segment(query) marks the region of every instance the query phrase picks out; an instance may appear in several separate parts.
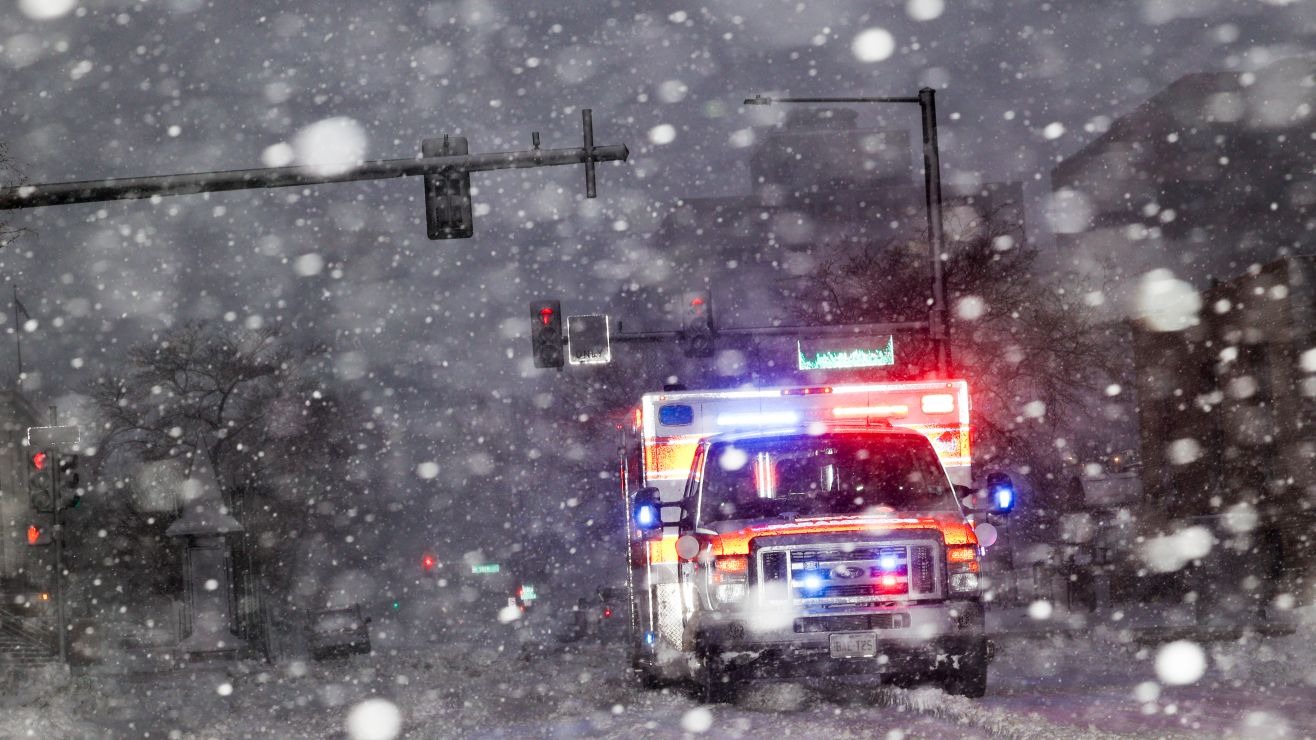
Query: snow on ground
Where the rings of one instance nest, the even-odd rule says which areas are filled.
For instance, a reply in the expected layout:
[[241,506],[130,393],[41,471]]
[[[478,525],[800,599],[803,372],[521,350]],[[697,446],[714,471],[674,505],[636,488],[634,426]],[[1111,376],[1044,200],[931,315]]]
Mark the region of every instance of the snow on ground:
[[240,737],[387,739],[391,738],[762,737],[892,738],[941,736],[1043,738],[1080,738],[1128,735],[1166,737],[1309,737],[1316,731],[1316,709],[1310,699],[1316,686],[1316,622],[1309,613],[1294,635],[1201,644],[1206,669],[1200,679],[1180,686],[1163,680],[1156,667],[1164,646],[1060,636],[1001,637],[986,699],[951,697],[934,688],[877,687],[863,680],[755,684],[733,705],[702,706],[683,690],[640,691],[625,681],[621,646],[589,641],[528,651],[510,627],[442,644],[382,640],[375,655],[320,662],[288,660],[275,664],[199,665],[164,673],[74,676],[61,688],[57,679],[7,695],[0,737],[84,737],[217,738]]

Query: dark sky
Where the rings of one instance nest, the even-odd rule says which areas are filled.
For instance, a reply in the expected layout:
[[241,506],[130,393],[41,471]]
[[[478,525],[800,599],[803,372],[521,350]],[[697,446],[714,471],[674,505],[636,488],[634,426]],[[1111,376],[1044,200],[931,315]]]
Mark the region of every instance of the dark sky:
[[[0,12],[0,134],[33,182],[250,167],[284,162],[323,127],[370,159],[412,156],[424,136],[468,135],[473,151],[524,149],[537,129],[546,148],[578,145],[580,107],[592,107],[598,144],[627,143],[631,163],[600,167],[598,200],[585,202],[580,167],[476,175],[476,237],[467,241],[427,242],[418,179],[41,209],[14,217],[34,232],[0,254],[0,271],[44,326],[24,347],[28,369],[41,373],[36,399],[72,406],[72,392],[124,346],[169,323],[192,318],[278,326],[330,340],[341,377],[370,386],[369,401],[413,448],[417,463],[453,454],[428,443],[445,402],[423,402],[436,386],[448,396],[533,398],[567,380],[531,368],[523,309],[532,295],[561,295],[571,311],[604,310],[622,282],[644,278],[646,239],[678,197],[748,193],[748,150],[755,128],[778,122],[784,108],[744,108],[739,101],[756,92],[798,95],[908,95],[924,84],[938,89],[945,176],[950,183],[1023,180],[1036,210],[1055,159],[1074,152],[1110,122],[1183,74],[1206,70],[1247,70],[1311,48],[1316,4],[1278,0],[1167,0],[1070,2],[786,0],[634,4],[623,1],[370,3],[334,1],[271,2],[6,0]],[[914,109],[863,110],[861,125],[916,127]]]

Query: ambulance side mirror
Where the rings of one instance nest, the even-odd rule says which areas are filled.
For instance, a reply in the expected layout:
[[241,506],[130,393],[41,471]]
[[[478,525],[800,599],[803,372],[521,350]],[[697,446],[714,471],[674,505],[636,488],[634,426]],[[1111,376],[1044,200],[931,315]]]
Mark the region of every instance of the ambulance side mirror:
[[632,508],[632,516],[634,525],[641,530],[646,531],[661,527],[661,509],[658,489],[654,487],[644,487],[634,493]]
[[662,502],[659,490],[655,487],[644,487],[634,492],[632,507],[632,518],[635,526],[644,531],[651,531],[660,528],[665,525],[677,525],[684,517],[684,508],[681,502]]
[[1000,515],[1005,516],[1011,513],[1017,498],[1014,483],[1007,474],[994,472],[987,476],[986,485],[981,489],[973,489],[959,485],[955,486],[956,494],[965,510],[971,513]]
[[1004,516],[1009,514],[1014,507],[1017,496],[1014,483],[1006,473],[995,472],[988,475],[986,489],[988,501],[988,512]]

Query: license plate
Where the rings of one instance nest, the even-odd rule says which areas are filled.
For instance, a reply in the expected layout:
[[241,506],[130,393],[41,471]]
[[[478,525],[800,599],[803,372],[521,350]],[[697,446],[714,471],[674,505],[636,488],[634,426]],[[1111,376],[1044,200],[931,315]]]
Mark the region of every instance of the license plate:
[[877,653],[877,636],[873,633],[843,633],[830,635],[830,653],[832,658],[862,658],[875,657]]

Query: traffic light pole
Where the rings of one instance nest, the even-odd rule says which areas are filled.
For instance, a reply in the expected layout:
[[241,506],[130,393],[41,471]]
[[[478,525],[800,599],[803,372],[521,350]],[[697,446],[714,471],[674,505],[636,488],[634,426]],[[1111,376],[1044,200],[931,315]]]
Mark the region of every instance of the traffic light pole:
[[944,224],[935,105],[935,90],[925,87],[919,90],[918,101],[920,106],[924,165],[926,210],[931,262],[933,303],[930,309],[930,334],[936,346],[938,367],[944,377],[950,378],[950,366],[949,315],[945,294],[944,261],[947,257],[944,234]]
[[[63,534],[61,522],[61,502],[59,496],[59,467],[56,456],[52,456],[50,461],[51,471],[50,480],[52,508],[52,528],[54,551],[54,591],[56,606],[56,621],[57,643],[59,659],[62,664],[67,664],[67,632],[65,602],[63,582]],[[49,409],[51,427],[58,426],[57,407],[52,405]]]
[[934,89],[925,86],[919,90],[917,97],[832,97],[776,98],[759,95],[744,100],[744,105],[768,105],[779,103],[818,104],[917,104],[920,108],[921,127],[924,162],[925,195],[931,278],[932,302],[929,308],[929,319],[923,326],[934,344],[938,369],[945,378],[951,377],[951,358],[949,338],[949,313],[946,301],[944,268],[943,261],[946,257],[939,154]]
[[439,174],[453,169],[469,172],[579,164],[586,164],[587,197],[595,197],[595,162],[626,161],[630,153],[625,145],[593,146],[592,111],[583,109],[584,147],[542,150],[537,145],[538,133],[532,134],[535,145],[532,150],[358,162],[341,172],[326,174],[320,166],[297,166],[27,185],[0,189],[0,210],[6,210],[213,192],[315,185]]

